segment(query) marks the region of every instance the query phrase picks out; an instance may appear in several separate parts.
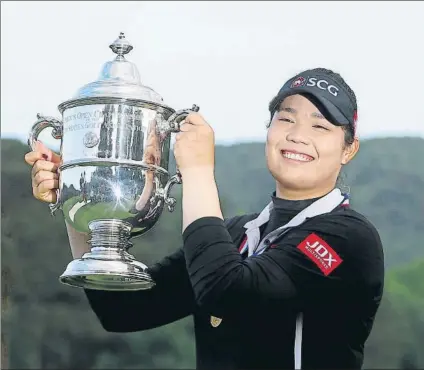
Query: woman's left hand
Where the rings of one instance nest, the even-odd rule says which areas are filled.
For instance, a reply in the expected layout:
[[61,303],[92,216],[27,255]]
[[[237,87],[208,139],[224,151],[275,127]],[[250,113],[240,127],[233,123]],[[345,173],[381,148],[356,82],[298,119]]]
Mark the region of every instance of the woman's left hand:
[[190,172],[214,171],[214,161],[215,143],[214,132],[212,128],[199,113],[190,113],[186,118],[180,128],[181,132],[176,135],[176,141],[174,147],[174,154],[177,166],[183,178],[185,173]]

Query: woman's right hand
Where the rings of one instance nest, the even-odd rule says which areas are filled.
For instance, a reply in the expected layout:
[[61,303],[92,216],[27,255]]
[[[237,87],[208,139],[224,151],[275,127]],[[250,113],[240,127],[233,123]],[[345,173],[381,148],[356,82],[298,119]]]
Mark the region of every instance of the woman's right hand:
[[39,140],[36,144],[35,150],[30,152],[25,155],[25,162],[32,166],[31,176],[32,180],[33,195],[38,200],[49,203],[55,203],[57,198],[56,191],[58,189],[59,183],[58,167],[60,166],[62,160],[60,156],[48,148],[42,143]]

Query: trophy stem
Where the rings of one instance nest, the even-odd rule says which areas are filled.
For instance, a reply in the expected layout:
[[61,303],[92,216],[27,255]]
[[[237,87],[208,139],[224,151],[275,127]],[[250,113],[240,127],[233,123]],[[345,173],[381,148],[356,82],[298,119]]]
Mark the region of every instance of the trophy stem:
[[121,249],[126,251],[133,246],[130,241],[130,237],[132,228],[131,224],[125,221],[114,219],[105,219],[103,220],[96,220],[89,223],[90,235],[89,243],[90,243],[92,250],[98,247],[102,248]]
[[155,284],[152,278],[147,272],[147,266],[135,260],[134,256],[128,253],[128,249],[132,247],[130,240],[132,225],[127,222],[116,219],[103,219],[89,222],[90,238],[88,242],[91,246],[90,252],[84,254],[81,259],[77,259],[71,262],[59,279],[63,284],[88,289],[119,291],[138,290],[143,290],[152,288]]

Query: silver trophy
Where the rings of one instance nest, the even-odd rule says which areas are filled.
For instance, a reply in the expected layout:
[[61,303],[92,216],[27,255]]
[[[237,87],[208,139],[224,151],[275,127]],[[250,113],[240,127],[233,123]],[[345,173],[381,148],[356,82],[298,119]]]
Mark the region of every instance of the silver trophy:
[[109,46],[116,55],[115,59],[104,64],[99,79],[82,87],[72,99],[57,106],[63,120],[40,115],[30,131],[28,143],[33,150],[40,133],[46,128],[52,128],[52,137],[61,140],[60,153],[63,159],[59,169],[59,186],[56,204],[50,204],[51,213],[61,209],[66,220],[76,231],[89,233],[90,252],[71,262],[59,279],[62,283],[77,287],[102,290],[139,290],[152,288],[155,283],[143,264],[127,251],[132,247],[131,238],[139,236],[150,230],[158,220],[165,205],[172,213],[176,200],[170,196],[171,187],[182,182],[178,172],[171,177],[168,171],[171,133],[178,132],[180,123],[193,111],[199,111],[196,105],[190,110],[176,111],[163,103],[163,98],[153,90],[141,83],[137,67],[123,57],[133,49],[122,32],[119,38]]

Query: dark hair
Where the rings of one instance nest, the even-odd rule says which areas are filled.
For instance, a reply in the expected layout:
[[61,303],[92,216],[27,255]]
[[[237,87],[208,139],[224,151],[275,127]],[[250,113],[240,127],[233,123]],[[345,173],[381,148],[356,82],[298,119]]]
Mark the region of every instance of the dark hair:
[[[341,85],[346,91],[354,106],[355,111],[357,111],[357,101],[355,93],[343,78],[340,74],[328,69],[322,68],[316,68],[312,70],[314,72],[327,74],[333,79]],[[355,128],[351,124],[347,125],[343,125],[342,128],[344,132],[344,142],[345,148],[353,144],[355,135]],[[350,187],[346,183],[346,175],[342,169],[337,178],[336,182],[336,186],[340,188],[344,194],[350,194]]]
[[[346,91],[349,97],[354,105],[355,111],[357,111],[357,101],[356,96],[354,92],[342,77],[340,74],[328,69],[324,68],[316,68],[311,70],[313,72],[320,73],[324,73],[328,75],[333,79],[339,83]],[[350,125],[343,125],[342,128],[344,132],[344,140],[345,146],[351,146],[354,141],[355,134],[354,130],[355,128]],[[267,126],[268,128],[271,122],[269,122]],[[272,114],[274,113],[276,112],[272,112]]]

